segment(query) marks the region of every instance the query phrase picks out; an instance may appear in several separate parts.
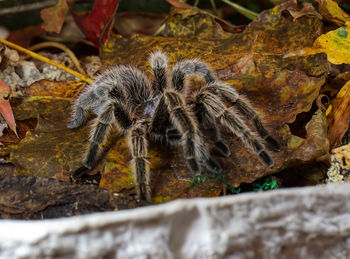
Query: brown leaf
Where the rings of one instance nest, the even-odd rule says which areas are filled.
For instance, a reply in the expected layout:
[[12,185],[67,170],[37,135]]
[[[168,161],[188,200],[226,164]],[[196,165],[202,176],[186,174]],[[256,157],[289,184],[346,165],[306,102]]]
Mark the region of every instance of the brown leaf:
[[281,4],[281,7],[284,13],[285,12],[287,11],[293,18],[293,22],[294,21],[304,16],[315,16],[319,18],[320,19],[322,19],[322,17],[314,8],[311,3],[304,3],[302,7],[303,8],[299,8],[296,0],[291,0]]
[[87,84],[81,81],[79,82],[60,81],[56,82],[47,80],[43,80],[37,81],[32,84],[24,89],[24,94],[28,96],[50,96],[63,97],[70,98],[77,97],[82,88]]
[[96,212],[133,208],[139,206],[133,198],[127,195],[121,195],[114,192],[100,189],[96,186],[90,185],[78,185],[51,179],[30,176],[26,177],[12,177],[0,175],[0,218],[15,219],[39,219],[63,217],[78,215]]
[[68,6],[66,0],[58,0],[57,4],[55,6],[51,7],[41,10],[40,15],[44,22],[42,26],[42,28],[46,31],[51,32],[60,33],[62,27],[65,19],[68,12]]
[[343,137],[349,126],[350,108],[350,81],[348,81],[339,92],[336,97],[332,100],[330,105],[327,111],[327,118],[329,127],[328,134],[328,138],[330,142],[330,148],[338,147],[341,143]]
[[117,31],[117,32],[125,37],[130,37],[133,35],[138,33],[147,35],[151,35],[155,33],[165,18],[166,16],[163,14],[158,14],[142,12],[124,12],[120,13],[117,13],[114,25],[114,27]]

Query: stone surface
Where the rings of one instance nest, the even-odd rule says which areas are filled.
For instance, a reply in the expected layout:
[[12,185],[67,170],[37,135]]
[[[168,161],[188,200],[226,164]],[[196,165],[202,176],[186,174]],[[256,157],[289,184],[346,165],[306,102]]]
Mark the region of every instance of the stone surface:
[[270,258],[350,258],[350,183],[345,184],[332,184],[314,187],[279,190],[265,193],[256,193],[209,199],[180,200],[156,206],[123,211],[94,214],[69,218],[40,221],[14,221],[6,220],[0,221],[0,258]]

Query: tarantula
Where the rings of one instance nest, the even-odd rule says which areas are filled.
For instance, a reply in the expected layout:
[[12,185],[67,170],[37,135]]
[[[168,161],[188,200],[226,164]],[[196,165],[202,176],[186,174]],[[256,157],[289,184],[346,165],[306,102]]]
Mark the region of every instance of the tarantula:
[[[201,171],[201,165],[205,165],[209,170],[220,169],[220,165],[210,156],[205,144],[200,127],[208,130],[218,152],[227,158],[230,154],[230,150],[220,136],[217,122],[223,125],[233,133],[237,135],[251,151],[258,155],[262,161],[269,167],[273,167],[273,160],[255,133],[250,130],[240,117],[251,120],[258,134],[272,150],[279,151],[280,147],[278,143],[265,129],[256,113],[249,103],[237,93],[233,86],[229,86],[217,78],[206,63],[198,59],[185,60],[176,63],[169,72],[167,56],[162,51],[155,51],[149,58],[153,72],[154,79],[152,84],[143,71],[129,65],[121,65],[115,66],[98,76],[92,84],[83,92],[75,102],[72,121],[68,125],[69,129],[79,127],[84,122],[87,112],[92,110],[97,116],[91,135],[90,145],[82,166],[72,172],[71,177],[74,180],[86,173],[95,165],[99,152],[99,148],[109,134],[112,127],[116,127],[119,131],[127,137],[132,157],[132,162],[135,179],[137,186],[137,199],[151,201],[150,175],[147,156],[148,148],[148,139],[165,143],[182,145],[184,156],[194,174],[199,175]],[[190,89],[186,83],[186,78],[192,75],[201,77],[205,83],[200,89]]]

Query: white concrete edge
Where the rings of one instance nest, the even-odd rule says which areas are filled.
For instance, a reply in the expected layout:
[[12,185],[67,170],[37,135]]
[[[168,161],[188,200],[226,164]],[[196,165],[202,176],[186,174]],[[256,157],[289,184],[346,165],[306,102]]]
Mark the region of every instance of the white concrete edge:
[[111,224],[120,224],[124,222],[129,222],[134,220],[139,222],[151,220],[159,217],[159,215],[169,216],[181,210],[188,209],[195,207],[202,209],[217,205],[219,199],[222,206],[233,204],[247,203],[252,200],[256,202],[259,200],[267,200],[280,195],[290,195],[297,199],[306,195],[311,195],[315,196],[315,190],[318,196],[323,196],[330,193],[350,197],[350,183],[338,184],[331,184],[308,187],[280,189],[266,192],[251,193],[247,193],[229,196],[213,198],[206,198],[184,199],[174,201],[163,204],[133,209],[111,212],[104,212],[78,216],[43,220],[0,220],[0,240],[6,240],[12,243],[17,241],[21,241],[33,243],[37,242],[43,239],[50,233],[74,233],[87,228],[92,224],[96,227],[102,227]]

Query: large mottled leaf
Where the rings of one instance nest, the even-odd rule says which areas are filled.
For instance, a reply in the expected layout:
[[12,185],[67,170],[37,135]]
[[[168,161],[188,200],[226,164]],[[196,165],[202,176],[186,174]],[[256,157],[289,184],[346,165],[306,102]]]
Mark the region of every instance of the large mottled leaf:
[[[169,55],[170,65],[181,59],[198,57],[207,62],[215,70],[217,75],[248,98],[273,136],[277,138],[283,147],[280,153],[272,153],[276,166],[272,169],[266,168],[257,157],[249,152],[238,138],[223,130],[223,137],[230,147],[232,154],[228,159],[216,157],[226,171],[226,181],[236,187],[245,182],[251,182],[260,177],[291,167],[297,166],[301,163],[309,163],[328,153],[328,143],[326,131],[326,120],[323,112],[310,109],[325,81],[325,74],[328,69],[328,63],[323,54],[307,57],[293,57],[283,58],[284,54],[312,45],[321,33],[322,24],[316,15],[304,15],[293,21],[282,14],[285,9],[278,6],[273,9],[264,12],[240,34],[228,34],[223,32],[211,16],[202,19],[203,14],[193,11],[174,9],[167,21],[161,37],[137,36],[129,40],[114,34],[106,44],[101,54],[102,59],[105,64],[131,63],[148,72],[149,64],[144,54],[146,49],[147,53],[160,48]],[[219,181],[209,181],[202,190],[189,188],[192,175],[183,157],[181,148],[164,151],[168,148],[152,144],[150,159],[154,197],[156,202],[182,197],[217,195],[223,183]],[[124,141],[119,143],[107,156],[107,162],[100,185],[105,188],[120,189],[133,187],[131,168],[129,164],[131,157]],[[297,115],[307,113],[309,118],[299,121]],[[188,25],[188,18],[194,23],[197,19],[200,23]],[[188,27],[204,29],[195,29],[190,35]]]
[[55,177],[61,179],[68,180],[68,173],[76,167],[80,165],[82,155],[85,151],[84,140],[88,140],[88,131],[86,127],[74,131],[67,129],[66,125],[69,119],[71,107],[72,99],[56,97],[29,97],[23,99],[21,103],[14,108],[14,113],[17,120],[24,120],[32,118],[37,118],[38,122],[36,128],[27,132],[26,137],[17,145],[11,145],[1,150],[2,154],[10,154],[8,161],[16,165],[15,175],[32,175],[50,177]]

